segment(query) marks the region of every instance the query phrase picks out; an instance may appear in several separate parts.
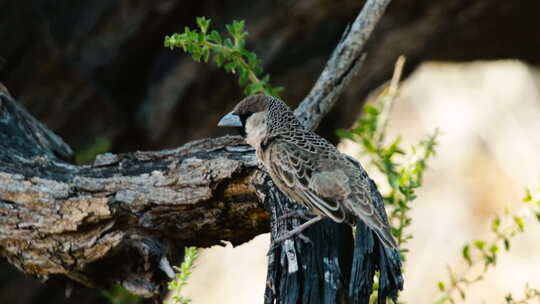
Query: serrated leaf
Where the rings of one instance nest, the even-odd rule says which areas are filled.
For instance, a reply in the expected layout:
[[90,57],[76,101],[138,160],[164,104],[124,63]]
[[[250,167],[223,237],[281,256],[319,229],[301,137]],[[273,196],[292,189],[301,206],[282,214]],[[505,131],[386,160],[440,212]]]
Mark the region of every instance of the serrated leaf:
[[206,33],[210,24],[210,19],[208,19],[204,17],[197,17],[196,20],[197,24],[199,27],[202,33]]
[[215,30],[212,30],[209,36],[208,35],[208,39],[216,43],[217,44],[221,44],[222,40],[221,39],[220,33]]
[[228,24],[225,26],[228,33],[232,36],[234,35],[234,30],[233,26],[234,22],[233,24]]

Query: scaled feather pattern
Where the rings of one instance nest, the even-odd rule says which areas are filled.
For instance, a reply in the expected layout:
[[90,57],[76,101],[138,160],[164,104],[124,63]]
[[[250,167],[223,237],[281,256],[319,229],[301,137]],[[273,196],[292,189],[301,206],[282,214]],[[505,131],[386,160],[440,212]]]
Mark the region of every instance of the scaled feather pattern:
[[368,303],[373,281],[375,270],[379,269],[379,303],[386,303],[386,297],[397,299],[397,291],[403,287],[400,258],[396,242],[392,236],[381,196],[374,183],[357,161],[338,151],[336,147],[323,138],[304,127],[285,103],[278,99],[269,96],[257,95],[248,97],[241,101],[229,115],[236,115],[240,124],[235,126],[241,128],[247,142],[255,148],[258,159],[262,162],[276,185],[283,193],[298,203],[305,206],[317,215],[327,216],[339,223],[344,222],[357,228],[353,268],[361,271],[353,272],[350,282],[349,295],[353,303]]

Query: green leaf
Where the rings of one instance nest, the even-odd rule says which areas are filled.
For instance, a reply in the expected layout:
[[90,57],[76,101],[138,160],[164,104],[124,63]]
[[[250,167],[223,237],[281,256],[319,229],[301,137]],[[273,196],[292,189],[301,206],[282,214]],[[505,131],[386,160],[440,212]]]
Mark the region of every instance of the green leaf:
[[205,34],[207,31],[209,27],[211,20],[204,17],[197,17],[196,20],[199,27],[202,33]]
[[468,244],[463,247],[462,252],[463,257],[467,262],[470,265],[468,266],[472,265],[472,260],[470,256],[470,248]]
[[209,36],[208,35],[208,39],[217,44],[221,44],[222,40],[221,39],[220,33],[215,30],[212,30]]
[[493,232],[498,232],[500,225],[501,221],[500,220],[500,216],[499,218],[498,214],[492,222],[492,227],[491,227]]
[[486,266],[491,264],[495,265],[496,263],[496,256],[494,255],[489,255],[484,258],[486,259],[485,264]]
[[508,238],[504,238],[504,246],[506,251],[508,251],[510,248],[510,242]]
[[235,62],[229,62],[225,64],[224,67],[225,70],[230,72],[234,74],[236,71],[237,63]]
[[521,200],[526,203],[533,201],[532,200],[532,195],[530,189],[526,189],[525,191],[525,195],[523,199]]
[[229,48],[233,48],[234,47],[232,42],[230,38],[226,38],[224,41],[224,45]]
[[518,228],[522,233],[524,230],[525,225],[523,219],[521,217],[515,216],[514,217],[514,221],[516,224]]
[[347,130],[343,129],[337,129],[336,132],[336,134],[338,137],[345,138],[352,140],[354,140],[353,134]]
[[234,37],[236,35],[235,28],[235,21],[233,21],[233,24],[230,24],[226,25],[226,28],[230,36]]
[[459,290],[460,295],[463,300],[467,299],[466,298],[466,296],[465,291],[461,290]]
[[489,251],[494,255],[498,252],[499,248],[497,245],[493,244],[492,246],[491,244]]
[[223,55],[218,53],[214,56],[214,60],[215,62],[218,67],[222,67],[224,63],[224,60]]
[[476,240],[478,241],[474,241],[474,246],[480,250],[483,251],[484,247],[485,249],[486,242],[482,240]]
[[370,104],[367,104],[364,108],[364,112],[367,114],[374,116],[377,116],[379,114],[379,110],[374,106]]

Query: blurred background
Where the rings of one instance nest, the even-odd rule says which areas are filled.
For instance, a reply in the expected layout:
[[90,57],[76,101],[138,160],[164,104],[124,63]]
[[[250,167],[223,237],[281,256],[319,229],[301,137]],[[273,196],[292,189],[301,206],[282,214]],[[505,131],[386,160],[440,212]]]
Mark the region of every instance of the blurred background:
[[[273,84],[286,87],[281,96],[293,107],[307,94],[345,28],[361,9],[363,1],[304,0],[296,1],[226,1],[208,0],[108,1],[35,0],[31,1],[0,1],[0,80],[29,111],[63,137],[78,153],[78,161],[85,162],[97,152],[118,152],[176,147],[194,139],[225,134],[225,130],[215,128],[216,121],[243,96],[234,77],[211,65],[199,64],[177,50],[163,49],[163,36],[194,26],[196,16],[207,16],[213,20],[212,27],[220,30],[234,19],[246,21],[248,47],[260,56]],[[406,286],[402,299],[410,303],[432,303],[436,290],[436,281],[446,279],[446,264],[461,266],[461,246],[468,241],[486,237],[493,214],[507,207],[518,209],[525,187],[538,184],[540,173],[540,74],[537,68],[540,58],[540,2],[535,0],[509,1],[396,0],[389,8],[370,41],[366,63],[330,115],[326,117],[318,132],[338,144],[335,129],[350,127],[361,113],[361,106],[371,93],[391,77],[394,62],[401,53],[407,57],[404,82],[390,119],[390,134],[402,135],[405,143],[412,144],[436,128],[441,130],[440,144],[414,205],[412,231],[415,237],[408,243],[411,252],[406,268]],[[264,289],[268,235],[263,235],[237,248],[211,248],[203,251],[187,291],[195,303],[261,303]],[[539,225],[530,221],[525,234],[517,237],[510,254],[502,254],[496,268],[483,282],[471,287],[466,303],[502,303],[508,291],[520,295],[527,281],[534,287],[540,287]],[[72,299],[65,301],[63,285],[53,281],[44,285],[23,276],[5,262],[0,267],[0,303],[88,303],[106,303],[98,291],[76,290]],[[348,141],[340,144],[344,152],[357,156],[359,148]]]

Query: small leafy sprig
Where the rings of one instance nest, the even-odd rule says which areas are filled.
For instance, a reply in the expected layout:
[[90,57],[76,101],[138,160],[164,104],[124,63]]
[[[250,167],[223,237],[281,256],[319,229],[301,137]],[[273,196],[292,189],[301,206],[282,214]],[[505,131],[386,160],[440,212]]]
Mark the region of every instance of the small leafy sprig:
[[[526,195],[522,200],[526,207],[519,213],[507,210],[501,215],[496,215],[491,222],[491,237],[489,241],[481,240],[477,240],[467,244],[462,249],[462,257],[467,262],[467,266],[459,274],[449,266],[447,266],[449,278],[446,284],[442,280],[436,284],[440,292],[439,296],[435,303],[440,304],[456,302],[456,292],[463,301],[466,297],[466,288],[473,284],[482,281],[490,269],[496,266],[497,258],[501,248],[508,252],[511,247],[511,239],[515,236],[525,231],[525,224],[528,219],[534,216],[540,223],[540,185],[534,195],[531,190],[526,190]],[[528,300],[540,297],[540,291],[530,288],[526,286],[526,298],[519,301],[514,301],[511,295],[506,297],[507,303],[527,303]],[[479,273],[474,273],[479,265],[482,267]]]
[[188,279],[191,274],[194,267],[194,263],[198,257],[198,249],[195,247],[186,247],[185,249],[184,260],[180,267],[174,267],[177,271],[176,278],[169,283],[168,287],[171,293],[170,300],[167,304],[187,304],[191,302],[191,299],[184,297],[181,295],[183,287],[187,284]]
[[[392,80],[387,88],[380,94],[373,106],[369,104],[364,107],[364,114],[352,130],[338,130],[338,135],[352,140],[360,144],[365,154],[369,156],[371,162],[386,178],[389,191],[383,195],[389,214],[389,221],[392,227],[392,233],[396,237],[398,244],[402,245],[407,241],[412,238],[411,234],[406,232],[406,228],[412,223],[409,215],[410,203],[416,198],[415,190],[422,185],[423,175],[427,167],[428,160],[434,155],[437,142],[438,130],[411,148],[410,154],[401,147],[401,137],[396,138],[387,143],[386,138],[386,133],[388,122],[388,116],[398,92],[400,75],[404,64],[404,57],[400,57],[397,62]],[[408,252],[406,248],[402,248],[402,253]]]
[[539,303],[540,301],[540,289],[536,289],[532,288],[527,284],[525,287],[525,294],[523,298],[518,300],[514,299],[512,295],[513,294],[508,294],[505,298],[505,303],[510,304],[524,304],[531,303],[528,301],[534,300],[536,299]]
[[282,87],[271,87],[269,74],[263,75],[261,64],[255,53],[248,51],[245,47],[245,37],[249,34],[244,29],[244,21],[233,21],[233,23],[225,26],[230,37],[226,38],[222,38],[219,32],[215,30],[209,31],[211,20],[204,17],[198,17],[197,20],[198,29],[193,30],[188,27],[186,27],[183,33],[176,33],[170,36],[166,36],[164,42],[164,46],[172,49],[176,47],[190,54],[198,62],[208,62],[211,57],[218,67],[222,67],[228,72],[238,75],[239,85],[244,88],[244,92],[247,96],[261,93],[277,97]]

